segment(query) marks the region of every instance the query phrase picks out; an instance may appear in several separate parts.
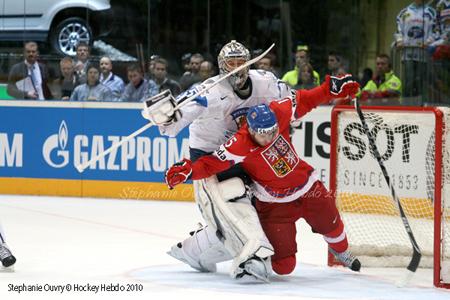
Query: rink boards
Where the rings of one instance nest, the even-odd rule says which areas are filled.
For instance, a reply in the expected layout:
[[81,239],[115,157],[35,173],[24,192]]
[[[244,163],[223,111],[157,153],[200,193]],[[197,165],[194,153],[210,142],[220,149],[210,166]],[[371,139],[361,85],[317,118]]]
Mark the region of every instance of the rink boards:
[[[183,184],[170,192],[164,182],[164,172],[168,166],[188,155],[188,129],[184,129],[176,138],[170,138],[160,135],[156,127],[151,128],[99,161],[90,165],[82,174],[78,172],[75,166],[86,161],[147,123],[141,116],[141,103],[107,103],[85,102],[41,101],[0,101],[0,194],[21,194],[90,197],[106,197],[128,199],[149,199],[193,201],[193,190],[191,184]],[[293,136],[293,143],[300,156],[316,168],[322,180],[328,185],[330,140],[330,121],[331,107],[326,106],[315,109],[299,122]]]
[[92,103],[70,102],[10,101],[1,101],[0,109],[0,194],[23,194],[94,197],[107,197],[129,199],[193,200],[192,187],[189,183],[170,192],[164,183],[164,173],[167,167],[188,154],[188,129],[183,130],[176,139],[161,136],[157,128],[153,127],[127,142],[121,147],[91,165],[82,174],[76,170],[76,166],[85,162],[146,124],[140,113],[141,103]]

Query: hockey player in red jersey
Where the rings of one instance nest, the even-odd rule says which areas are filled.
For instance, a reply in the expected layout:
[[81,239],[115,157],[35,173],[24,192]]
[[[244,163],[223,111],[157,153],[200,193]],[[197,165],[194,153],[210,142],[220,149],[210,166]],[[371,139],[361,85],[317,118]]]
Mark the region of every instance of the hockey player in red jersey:
[[297,252],[295,222],[300,218],[304,218],[316,233],[322,234],[330,250],[341,263],[355,271],[359,271],[361,265],[358,259],[350,253],[343,223],[336,207],[334,198],[319,179],[313,167],[298,157],[289,137],[289,125],[292,120],[298,119],[317,106],[334,98],[355,95],[358,91],[359,85],[351,79],[350,74],[340,78],[327,76],[325,83],[319,89],[297,91],[295,98],[287,98],[268,104],[257,105],[249,109],[247,116],[247,123],[225,143],[211,155],[204,156],[193,163],[185,158],[166,171],[166,182],[170,188],[189,179],[196,180],[209,177],[227,169],[239,162],[255,184],[252,188],[256,201],[255,206],[263,229],[274,249],[275,254],[271,258],[273,270],[279,274],[289,274],[294,270],[296,263],[295,253]]

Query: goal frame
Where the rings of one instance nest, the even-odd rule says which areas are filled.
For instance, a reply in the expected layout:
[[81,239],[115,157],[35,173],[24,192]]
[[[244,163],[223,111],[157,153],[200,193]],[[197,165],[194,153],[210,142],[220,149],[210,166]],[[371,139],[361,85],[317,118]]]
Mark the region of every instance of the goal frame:
[[[434,209],[433,266],[433,284],[437,287],[450,289],[450,283],[444,283],[441,279],[441,241],[443,238],[443,233],[441,223],[443,211],[441,194],[442,186],[442,156],[444,121],[443,113],[438,107],[386,106],[361,106],[362,112],[375,112],[379,111],[386,112],[408,112],[434,114],[435,122],[435,166],[434,175],[435,179],[434,200]],[[336,195],[337,183],[337,161],[338,157],[337,153],[338,141],[338,126],[339,114],[343,112],[356,112],[355,107],[348,105],[338,105],[333,108],[331,115],[330,172],[330,190],[333,195]],[[333,266],[338,264],[330,253],[328,253],[328,265]]]

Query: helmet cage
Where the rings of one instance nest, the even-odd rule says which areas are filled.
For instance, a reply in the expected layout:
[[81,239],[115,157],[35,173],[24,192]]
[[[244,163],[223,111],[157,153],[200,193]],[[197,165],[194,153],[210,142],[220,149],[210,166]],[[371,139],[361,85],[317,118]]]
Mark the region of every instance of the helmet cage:
[[[218,56],[218,63],[220,74],[226,74],[250,60],[250,54],[247,48],[246,48],[240,43],[233,40],[224,46],[221,50]],[[248,77],[249,67],[247,67],[242,70],[232,75],[228,79],[229,83],[234,89],[238,89],[244,84]]]

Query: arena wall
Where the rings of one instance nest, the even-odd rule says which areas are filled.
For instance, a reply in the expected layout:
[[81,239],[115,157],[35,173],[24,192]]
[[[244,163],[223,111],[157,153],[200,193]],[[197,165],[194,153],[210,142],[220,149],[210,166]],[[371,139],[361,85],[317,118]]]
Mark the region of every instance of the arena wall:
[[[152,127],[141,135],[131,140],[99,161],[90,165],[82,174],[77,171],[76,166],[88,160],[147,123],[140,115],[141,103],[120,103],[13,101],[1,101],[0,109],[0,194],[43,195],[135,199],[147,199],[193,201],[192,183],[184,184],[170,191],[164,183],[164,172],[170,165],[184,157],[188,157],[188,129],[184,129],[176,138],[170,138],[160,135],[157,127]],[[319,107],[304,118],[295,128],[293,142],[301,157],[318,169],[322,179],[328,186],[330,119],[331,107]]]

